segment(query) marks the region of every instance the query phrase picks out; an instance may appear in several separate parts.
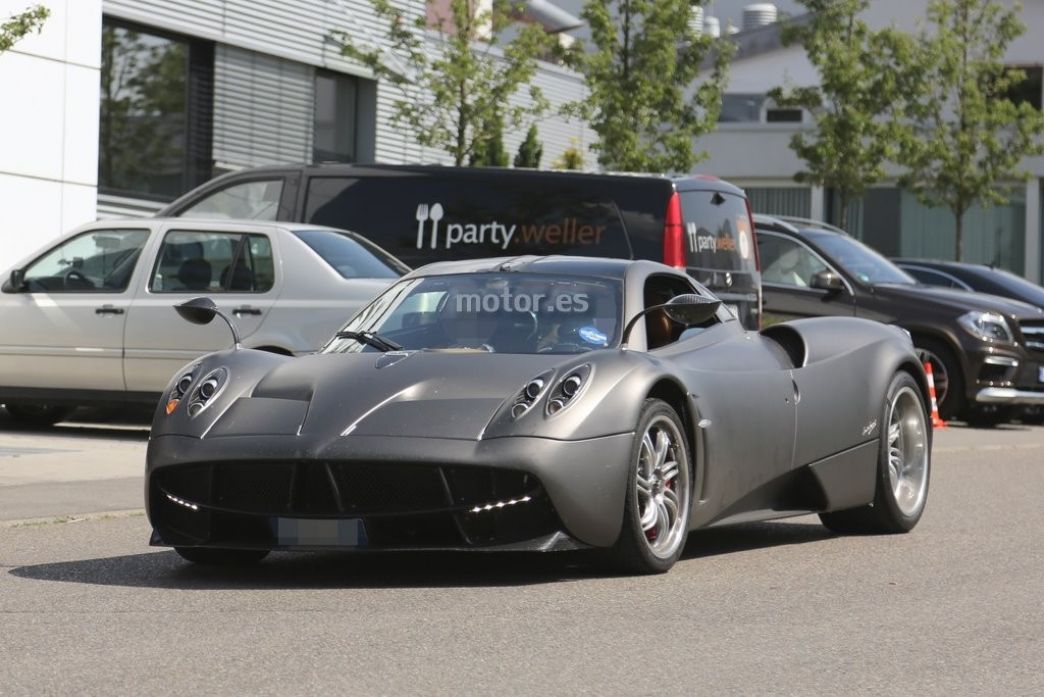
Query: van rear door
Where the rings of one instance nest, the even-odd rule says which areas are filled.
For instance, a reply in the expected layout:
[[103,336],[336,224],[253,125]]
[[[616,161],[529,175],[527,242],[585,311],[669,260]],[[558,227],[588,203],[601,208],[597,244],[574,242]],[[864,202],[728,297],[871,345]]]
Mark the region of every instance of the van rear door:
[[757,249],[746,199],[731,193],[713,190],[684,190],[679,192],[684,228],[683,232],[687,272],[718,295],[736,314],[746,327],[755,328],[759,326],[760,312],[760,281],[757,264]]

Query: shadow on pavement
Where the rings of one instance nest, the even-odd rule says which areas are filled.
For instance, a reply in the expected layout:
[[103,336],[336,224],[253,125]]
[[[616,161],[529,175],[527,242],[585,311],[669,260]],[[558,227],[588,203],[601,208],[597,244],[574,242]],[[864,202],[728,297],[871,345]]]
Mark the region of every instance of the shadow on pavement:
[[6,410],[0,408],[0,433],[14,435],[59,436],[129,441],[147,441],[151,423],[152,409],[130,408],[81,408],[74,411],[67,420],[53,426],[34,426],[19,422],[10,417]]
[[[27,579],[100,585],[189,590],[250,589],[473,587],[521,586],[618,576],[616,572],[602,563],[601,558],[586,552],[550,553],[380,553],[362,554],[327,552],[305,553],[275,553],[260,564],[242,567],[210,567],[188,564],[172,551],[155,552],[12,568],[8,574]],[[816,542],[833,536],[819,525],[786,523],[760,523],[692,533],[680,563],[697,563],[700,558],[785,545]]]

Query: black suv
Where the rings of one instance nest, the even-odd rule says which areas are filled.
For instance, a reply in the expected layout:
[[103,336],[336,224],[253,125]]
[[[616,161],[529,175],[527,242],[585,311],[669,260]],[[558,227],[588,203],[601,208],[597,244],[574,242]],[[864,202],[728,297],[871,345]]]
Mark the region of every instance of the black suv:
[[1001,297],[921,285],[884,257],[845,233],[816,222],[755,215],[762,270],[765,324],[800,317],[830,315],[854,315],[897,325],[909,331],[915,345],[932,364],[942,418],[962,418],[974,424],[991,425],[1010,417],[1008,406],[1044,404],[1044,348],[1026,346],[1026,332],[1044,329],[1044,310]]
[[652,175],[609,175],[515,169],[396,165],[319,165],[257,168],[224,175],[193,190],[168,206],[158,215],[295,221],[354,230],[413,267],[436,261],[528,254],[563,254],[656,260],[686,270],[733,308],[745,326],[756,328],[760,320],[760,287],[752,218],[744,191],[715,178],[702,176],[675,178]]

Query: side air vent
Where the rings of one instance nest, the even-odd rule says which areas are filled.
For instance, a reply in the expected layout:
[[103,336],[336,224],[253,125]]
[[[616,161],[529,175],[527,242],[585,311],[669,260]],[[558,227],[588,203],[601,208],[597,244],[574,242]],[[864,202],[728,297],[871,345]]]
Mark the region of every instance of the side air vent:
[[790,326],[783,324],[776,324],[765,328],[760,332],[763,337],[770,339],[781,347],[789,358],[794,368],[804,367],[807,356],[807,347],[801,334]]

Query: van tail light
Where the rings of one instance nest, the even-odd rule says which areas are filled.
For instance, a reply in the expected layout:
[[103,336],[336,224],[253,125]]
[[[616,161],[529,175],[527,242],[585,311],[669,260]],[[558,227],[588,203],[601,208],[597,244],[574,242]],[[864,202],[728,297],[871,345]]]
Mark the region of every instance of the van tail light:
[[757,236],[750,199],[745,200],[747,211],[752,240],[751,241],[755,258],[755,268],[760,272],[761,268],[760,259],[760,254],[757,242]]
[[664,243],[664,264],[677,268],[686,268],[686,258],[684,244],[684,233],[680,197],[678,193],[674,192],[669,199],[665,216]]

